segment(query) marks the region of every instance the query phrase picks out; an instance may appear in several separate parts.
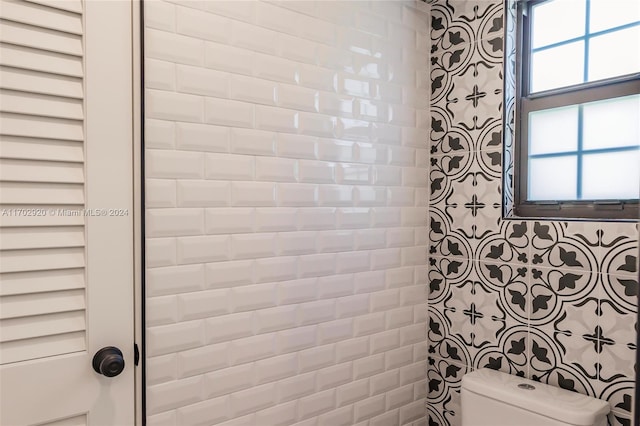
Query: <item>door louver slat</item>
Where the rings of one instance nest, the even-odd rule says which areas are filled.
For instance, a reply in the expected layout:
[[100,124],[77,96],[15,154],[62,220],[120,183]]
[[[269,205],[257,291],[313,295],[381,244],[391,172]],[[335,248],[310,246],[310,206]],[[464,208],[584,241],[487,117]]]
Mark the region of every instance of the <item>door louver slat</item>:
[[0,204],[69,204],[76,205],[84,203],[84,189],[82,184],[64,184],[24,182],[2,182],[0,185]]
[[56,226],[84,226],[85,216],[74,214],[79,211],[82,212],[83,206],[80,202],[80,204],[58,205],[40,205],[36,204],[26,205],[15,204],[10,206],[4,206],[13,210],[26,209],[32,211],[40,211],[52,209],[56,212],[55,216],[50,214],[37,216],[10,216],[0,217],[0,227],[5,228],[17,227]]
[[[86,291],[85,216],[72,212],[83,212],[85,199],[84,140],[83,7],[80,1],[21,0],[2,0],[0,11],[0,134],[0,286],[0,365],[86,350]],[[52,423],[62,425],[86,424],[86,416],[82,416]]]
[[50,52],[31,48],[2,43],[0,46],[0,55],[3,65],[28,70],[47,72],[56,75],[68,76],[81,78],[83,75],[83,69],[82,58],[75,56],[66,55],[54,52]]
[[63,33],[69,33],[82,35],[82,14],[70,12],[63,10],[49,7],[44,1],[42,4],[17,0],[3,0],[3,6],[0,12],[0,18],[31,25],[47,29],[57,30]]
[[0,151],[2,158],[9,159],[38,160],[43,160],[69,162],[77,162],[82,163],[84,160],[84,152],[82,143],[71,141],[64,141],[45,139],[37,139],[6,136],[0,139]]
[[0,96],[3,100],[0,109],[4,112],[28,115],[34,115],[46,117],[61,118],[72,120],[83,120],[82,101],[78,99],[61,98],[57,96],[53,96],[14,91],[0,90]]
[[2,310],[0,313],[0,319],[15,318],[20,318],[57,312],[66,312],[80,310],[85,308],[84,290],[79,289],[65,291],[7,296],[3,297],[0,303]]
[[0,265],[0,273],[13,272],[41,271],[50,270],[76,268],[85,266],[85,254],[83,248],[73,248],[63,249],[42,249],[10,251],[12,250],[2,251],[2,262]]
[[33,271],[17,273],[8,273],[3,275],[3,282],[0,288],[0,296],[5,296],[27,294],[32,294],[46,292],[52,292],[75,289],[83,289],[85,285],[84,271],[81,267],[76,269],[65,269],[54,271]]
[[0,88],[22,91],[33,93],[44,94],[78,99],[82,99],[83,95],[83,83],[81,78],[50,74],[16,68],[6,67],[0,67]]
[[26,360],[46,357],[81,351],[86,349],[85,336],[85,331],[53,335],[43,337],[0,343],[0,364],[7,364]]
[[0,113],[0,127],[4,135],[55,139],[77,141],[83,141],[84,133],[82,126],[82,122],[77,121],[20,115],[21,114]]
[[22,318],[8,319],[3,322],[3,328],[0,337],[0,342],[14,341],[68,333],[72,332],[83,331],[86,327],[84,311],[80,310],[78,311],[66,312],[26,317]]
[[7,159],[0,159],[0,180],[4,181],[21,182],[39,182],[62,183],[84,183],[84,172],[82,163],[51,162],[49,161],[35,161]]
[[40,4],[48,7],[55,8],[66,11],[80,14],[83,12],[83,8],[81,0],[27,0],[28,3]]
[[54,248],[84,247],[85,243],[84,238],[84,231],[83,227],[49,227],[45,228],[39,227],[33,227],[29,228],[0,228],[0,250],[20,250],[31,249]]
[[52,422],[48,422],[44,424],[38,426],[85,426],[89,423],[87,421],[87,416],[83,414],[84,415],[76,416],[59,420]]
[[66,33],[61,33],[57,31],[49,30],[15,22],[0,20],[0,32],[3,42],[16,45],[46,50],[71,55],[82,56],[82,40],[80,36]]

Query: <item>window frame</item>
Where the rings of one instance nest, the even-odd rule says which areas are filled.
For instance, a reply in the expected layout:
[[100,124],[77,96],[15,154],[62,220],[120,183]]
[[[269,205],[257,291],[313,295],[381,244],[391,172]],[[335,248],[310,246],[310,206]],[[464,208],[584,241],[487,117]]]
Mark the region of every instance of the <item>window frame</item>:
[[[640,211],[638,199],[620,200],[573,200],[527,201],[529,156],[528,123],[528,113],[553,108],[640,94],[640,72],[622,76],[533,93],[529,93],[529,75],[531,55],[530,40],[532,7],[549,0],[511,0],[516,2],[515,43],[515,88],[514,157],[513,216],[520,218],[596,219],[601,220],[639,220]],[[505,66],[508,66],[508,52],[505,52]],[[509,131],[505,120],[504,131]],[[582,119],[580,113],[579,126]]]

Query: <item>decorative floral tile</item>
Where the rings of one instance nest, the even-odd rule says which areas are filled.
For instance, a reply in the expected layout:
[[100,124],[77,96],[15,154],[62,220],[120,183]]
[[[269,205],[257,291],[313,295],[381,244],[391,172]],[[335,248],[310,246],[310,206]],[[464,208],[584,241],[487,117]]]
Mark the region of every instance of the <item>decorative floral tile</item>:
[[637,279],[638,273],[638,224],[632,223],[608,223],[603,226],[600,232],[601,243],[601,262],[600,267],[603,273],[631,277]]
[[[476,153],[461,151],[450,155],[432,157],[430,175],[430,201],[432,206],[441,210],[444,216],[450,223],[450,229],[459,232],[469,240],[473,249],[480,238],[488,233],[497,232],[500,225],[501,210],[499,167],[500,151],[480,151]],[[498,158],[491,159],[496,154]]]
[[[450,365],[478,368],[488,367],[608,400],[612,406],[610,425],[629,425],[633,400],[637,322],[638,268],[638,224],[588,221],[519,220],[512,218],[514,186],[513,168],[514,152],[515,37],[511,26],[504,35],[503,2],[478,0],[467,1],[437,0],[431,2],[431,116],[430,145],[432,158],[430,184],[429,342],[430,374],[439,384],[430,390],[428,425],[459,425],[459,390],[441,377]],[[515,14],[515,1],[509,1],[506,13]],[[503,109],[506,122],[503,131]]]
[[467,204],[471,202],[473,195],[475,195],[477,183],[473,165],[469,168],[467,173],[457,179],[451,181],[451,191],[444,200],[447,205],[452,206],[454,205],[470,209],[465,212],[472,213],[468,216],[473,216],[473,210],[471,204],[467,207]]
[[609,415],[609,420],[614,422],[611,425],[620,424],[632,425],[626,422],[631,416],[634,404],[634,395],[635,381],[633,377],[625,377],[624,375],[618,374],[608,377],[601,374],[597,396],[598,398],[609,402],[613,416]]
[[446,359],[435,357],[428,357],[427,381],[428,391],[427,398],[429,421],[430,425],[436,424],[441,425],[461,425],[461,413],[460,394],[462,377],[467,373],[468,367],[464,365],[456,363]]
[[452,417],[449,412],[446,412],[442,404],[434,404],[427,402],[427,410],[428,426],[449,426],[453,424],[449,420],[450,417]]
[[529,377],[533,380],[556,385],[560,382],[560,387],[564,387],[568,389],[575,389],[575,379],[565,384],[566,378],[571,376],[565,372],[558,374],[558,360],[560,357],[557,346],[553,345],[549,336],[544,336],[549,340],[546,340],[539,335],[527,341],[528,346],[525,348],[533,355],[533,359],[529,363]]
[[[494,121],[491,125],[485,126],[478,137],[478,142],[475,148],[479,151],[497,151],[502,154],[502,121]],[[487,155],[488,161],[485,159],[479,160],[482,168],[493,176],[499,179],[502,175],[502,161],[496,165],[497,158],[503,159],[501,154],[500,158],[493,155]]]
[[[452,306],[444,310],[444,314],[449,322],[449,329],[452,336],[455,336],[455,340],[464,346],[464,350],[470,360],[472,360],[476,353],[476,349],[474,345],[474,339],[475,317],[473,309],[473,304],[470,293],[464,289],[460,289],[458,297],[451,299],[450,304]],[[464,295],[468,297],[463,299]],[[449,348],[446,349],[448,354]]]
[[433,156],[450,154],[454,155],[461,152],[470,151],[474,150],[474,135],[470,134],[468,130],[459,123],[454,123],[449,113],[443,105],[433,104],[430,110],[431,117],[430,138],[430,151]]
[[526,377],[528,370],[528,358],[527,354],[528,342],[528,328],[524,325],[510,325],[505,323],[505,327],[499,334],[493,345],[488,345],[479,351],[474,360],[473,368],[490,368],[502,371],[511,374]]
[[467,73],[457,79],[453,83],[454,89],[446,98],[445,110],[449,113],[452,118],[452,122],[460,129],[470,134],[474,143],[477,139],[477,136],[484,127],[488,125],[489,115],[495,120],[497,113],[490,110],[484,107],[485,102],[481,102],[488,94],[480,87],[476,76],[473,75],[473,67],[469,67]]
[[464,282],[453,286],[453,298],[448,302],[448,306],[454,310],[455,318],[454,324],[460,324],[455,331],[466,344],[471,358],[475,357],[478,351],[484,347],[493,343],[503,326],[504,322],[501,318],[497,319],[492,316],[499,303],[499,295],[485,288],[474,270],[472,271]]
[[474,161],[471,170],[475,177],[474,181],[476,189],[474,192],[485,203],[501,205],[501,193],[500,189],[501,185],[501,170],[500,168],[502,156],[500,150],[485,150],[475,152]]
[[627,416],[621,413],[611,411],[608,416],[608,426],[630,426],[633,424],[632,421],[631,416]]
[[[543,324],[551,322],[558,317],[564,306],[558,295],[550,285],[534,277],[539,277],[540,270],[534,268],[531,272],[532,276],[529,286],[529,295],[528,302],[529,320],[531,324]],[[597,298],[595,303],[597,307]]]
[[458,297],[458,290],[464,288],[469,288],[473,286],[474,278],[474,274],[472,274],[472,263],[469,259],[454,257],[429,257],[429,295],[428,299],[430,304],[447,307],[451,307],[447,302],[454,297]]
[[600,339],[598,348],[600,356],[599,361],[601,367],[600,372],[600,377],[601,381],[606,382],[610,380],[618,380],[622,378],[633,379],[636,373],[636,367],[635,362],[629,362],[635,358],[636,344],[624,345],[626,344],[616,344],[610,339],[604,336]]
[[561,365],[572,367],[572,371],[576,372],[581,375],[586,382],[590,383],[589,395],[595,396],[595,390],[590,389],[597,387],[596,381],[598,377],[599,365],[599,353],[594,341],[588,333],[581,334],[575,333],[572,334],[554,333],[553,338],[559,350],[560,356],[559,360]]
[[[498,87],[491,89],[486,82],[480,81],[478,77],[471,75],[465,77],[464,83],[454,81],[451,92],[459,95],[447,95],[443,101],[433,105],[432,114],[432,141],[439,142],[451,132],[454,138],[461,142],[456,145],[469,146],[476,150],[490,149],[498,144],[494,134],[501,125],[502,111],[502,90]],[[432,153],[438,154],[438,147],[432,145]]]
[[598,260],[601,256],[600,249],[601,231],[604,223],[591,221],[573,221],[571,222],[562,222],[561,224],[564,229],[564,236],[580,241],[592,251]]
[[504,13],[502,7],[494,7],[489,10],[487,14],[482,20],[479,27],[479,41],[477,37],[478,50],[486,60],[491,61],[495,63],[502,64],[503,60],[504,38]]
[[530,291],[531,295],[530,318],[531,325],[540,328],[544,328],[547,333],[554,332],[560,332],[572,334],[584,334],[585,330],[593,329],[598,323],[600,288],[597,274],[586,271],[565,270],[533,267],[531,271]]
[[478,123],[484,123],[491,121],[494,123],[502,123],[502,115],[504,98],[503,87],[503,54],[502,37],[494,39],[486,39],[476,42],[474,53],[471,59],[473,65],[474,87],[472,92],[467,94],[467,97],[473,101],[473,106],[479,119]]
[[497,122],[487,126],[483,129],[478,139],[476,158],[481,170],[489,177],[495,180],[500,181],[502,177],[502,154],[502,138],[501,123]]
[[[597,372],[596,367],[597,357],[587,349],[590,343],[584,339],[574,336],[558,335],[551,337],[540,331],[532,328],[530,332],[530,378],[534,380],[592,396],[596,394],[594,386],[597,382]],[[565,345],[559,345],[555,339],[565,342]]]
[[[429,211],[429,254],[433,256],[438,256],[445,257],[449,256],[470,259],[473,252],[470,243],[470,238],[458,229],[452,229],[452,226],[456,226],[458,222],[453,223],[453,218],[444,211],[436,207],[430,206]],[[461,218],[463,223],[465,218]]]
[[635,315],[637,313],[638,277],[629,276],[609,275],[604,273],[600,275],[602,282],[603,300],[608,300],[611,305],[615,306],[620,315],[627,313]]
[[637,313],[631,312],[621,309],[619,304],[607,298],[599,299],[599,310],[598,325],[601,327],[603,335],[612,341],[617,344],[636,345],[636,337],[638,330]]
[[480,240],[475,254],[475,260],[494,262],[502,262],[518,264],[528,264],[530,258],[529,254],[531,234],[530,232],[531,222],[523,221],[501,221],[499,229],[486,228],[477,230],[477,238]]
[[482,151],[477,154],[478,163],[474,168],[474,185],[472,198],[465,206],[470,209],[475,219],[474,239],[478,240],[483,236],[500,229],[501,223],[501,181],[492,174],[492,170],[487,170],[486,163],[481,162],[490,158],[486,154],[495,154],[500,155],[499,151]]
[[447,31],[445,36],[436,40],[432,40],[431,49],[431,104],[446,103],[452,99],[448,99],[454,88],[459,88],[465,85],[465,79],[468,83],[472,83],[472,76],[470,72],[470,65],[475,49],[475,45],[466,39],[464,30],[455,29]]
[[[470,136],[466,131],[455,128],[447,128],[446,132],[443,128],[448,124],[444,118],[442,110],[438,110],[434,108],[431,112],[432,116],[431,138],[431,155],[454,155],[461,152],[468,152],[472,150],[473,143]],[[439,129],[443,129],[441,132]]]
[[483,349],[493,346],[498,339],[501,333],[508,327],[517,324],[510,322],[508,323],[506,319],[498,317],[493,314],[496,310],[499,303],[499,294],[487,290],[481,286],[476,286],[476,292],[471,310],[474,314],[474,320],[475,324],[473,330],[474,335],[473,344],[475,357]]
[[450,360],[450,361],[465,365],[471,365],[472,357],[469,349],[472,346],[464,340],[464,336],[460,332],[455,333],[465,327],[464,324],[451,322],[457,318],[451,309],[437,306],[429,306],[428,347],[428,352],[430,356],[434,356]]
[[[447,214],[454,218],[451,224],[454,229],[465,237],[472,251],[475,250],[476,241],[474,239],[476,218],[473,211],[477,214],[477,210],[474,210],[475,206],[474,197],[472,196],[465,201],[460,201],[452,205],[449,205],[445,207]],[[471,253],[469,257],[473,257]]]
[[589,380],[582,375],[580,370],[564,365],[542,371],[537,371],[533,368],[532,380],[541,381],[541,382],[568,390],[591,396],[594,396],[593,390]]
[[502,187],[504,192],[503,195],[503,218],[513,218],[514,202],[514,187],[515,183],[514,178],[514,163],[513,152],[507,145],[511,143],[509,134],[510,130],[505,131],[504,144],[504,149],[502,153],[503,157],[503,170]]
[[532,264],[549,268],[559,268],[567,270],[591,271],[598,272],[598,242],[593,240],[590,235],[579,233],[572,233],[567,222],[534,221],[531,247]]
[[[490,202],[490,197],[485,198],[489,202],[482,202],[479,200],[485,200],[478,196],[477,199],[478,206],[483,208],[478,208],[474,220],[474,231],[473,236],[475,240],[473,244],[475,248],[474,257],[477,257],[477,246],[481,244],[483,238],[495,233],[496,229],[500,229],[503,222],[501,218],[501,208],[500,204],[494,202]],[[483,190],[478,191],[483,193]]]
[[470,13],[474,12],[469,8],[471,2],[445,1],[440,0],[433,3],[431,10],[431,38],[432,42],[448,38],[453,34],[464,42],[469,43],[476,39],[473,22],[476,18]]
[[428,274],[428,303],[431,305],[439,305],[444,306],[446,301],[452,297],[451,288],[449,282],[446,278],[441,266],[437,264],[440,259],[449,259],[447,258],[430,257],[428,260],[430,266]]
[[556,294],[559,299],[563,302],[578,302],[589,298],[596,299],[600,296],[599,285],[599,274],[589,271],[578,271],[570,269],[566,269],[544,268],[536,266],[532,268],[532,274],[533,278],[532,285],[539,285],[547,287]]
[[444,37],[450,32],[455,32],[459,31],[466,35],[471,40],[500,37],[502,33],[502,2],[498,1],[488,1],[484,0],[466,1],[447,0],[435,2],[431,10],[432,19],[431,24],[432,29],[431,33],[432,41]]
[[[600,325],[599,304],[597,298],[593,297],[586,297],[585,299],[574,301],[567,301],[557,300],[558,307],[552,312],[556,315],[550,315],[542,320],[545,324],[539,328],[546,331],[550,329],[555,332],[561,332],[576,337],[582,337],[590,339],[596,339],[592,336],[602,335],[602,330],[597,330]],[[532,319],[532,325],[538,322],[537,319]]]
[[505,102],[504,106],[505,114],[504,113],[505,121],[503,163],[504,173],[503,183],[504,197],[503,212],[505,218],[513,218],[515,178],[514,180],[514,161],[515,155],[514,150],[515,120],[516,93],[517,89],[516,84],[516,48],[517,44],[515,27],[516,17],[516,1],[507,1],[504,12],[508,17],[505,21],[506,28],[504,42],[504,53],[505,57],[503,74],[504,80],[504,90]]
[[[452,130],[450,120],[444,109],[432,104],[430,107],[430,119],[431,123],[429,131],[430,141],[430,151],[431,155],[439,155],[446,154],[456,150],[465,150],[463,145],[457,135],[451,135],[450,133]],[[465,141],[469,146],[472,142],[469,137],[469,141]],[[453,140],[453,146],[444,145],[447,143],[451,144]]]
[[[457,182],[470,187],[472,182],[467,177],[469,171],[472,165],[473,157],[470,152],[461,152],[463,151],[441,156],[432,156],[430,163],[429,181],[430,191],[430,203],[435,204],[441,202],[449,204],[457,200],[450,200],[453,195],[453,183]],[[458,193],[465,190],[465,186],[457,185]],[[460,196],[463,194],[456,194]]]
[[531,298],[529,288],[529,269],[525,266],[521,266],[505,263],[483,262],[477,262],[476,265],[481,286],[489,292],[497,294],[497,303],[490,315],[495,318],[511,323],[527,324],[529,317]]
[[[452,140],[461,140],[466,143],[457,142],[457,146],[470,146],[469,142],[478,141],[484,147],[478,149],[494,146],[499,147],[500,142],[492,135],[501,128],[503,95],[502,82],[502,46],[497,47],[498,51],[488,54],[485,50],[483,42],[469,44],[459,37],[459,32],[449,32],[447,37],[436,39],[432,45],[431,83],[432,103],[432,144],[432,154],[446,153],[446,149],[438,150],[438,143],[443,143],[445,135],[451,130],[461,135],[450,135]],[[489,139],[486,134],[492,134]]]

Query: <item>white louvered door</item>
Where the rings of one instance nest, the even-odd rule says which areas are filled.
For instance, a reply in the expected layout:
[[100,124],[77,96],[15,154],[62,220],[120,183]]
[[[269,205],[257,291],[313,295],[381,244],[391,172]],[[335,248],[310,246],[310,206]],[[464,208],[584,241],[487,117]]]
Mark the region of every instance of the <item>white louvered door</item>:
[[[119,0],[0,0],[0,425],[134,425],[134,286],[132,56],[132,2]],[[91,364],[94,353],[104,346],[116,346],[123,351],[126,366],[120,375],[110,378],[95,373]]]

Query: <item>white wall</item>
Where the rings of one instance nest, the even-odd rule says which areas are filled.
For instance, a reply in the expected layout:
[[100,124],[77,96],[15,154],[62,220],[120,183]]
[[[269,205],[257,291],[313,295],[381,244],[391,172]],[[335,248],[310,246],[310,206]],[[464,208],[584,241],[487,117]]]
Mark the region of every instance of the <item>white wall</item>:
[[161,1],[145,1],[146,143],[147,365],[149,425],[231,424],[236,425],[364,425],[425,424],[427,231],[428,103],[428,20],[423,3],[387,1],[355,2]]

